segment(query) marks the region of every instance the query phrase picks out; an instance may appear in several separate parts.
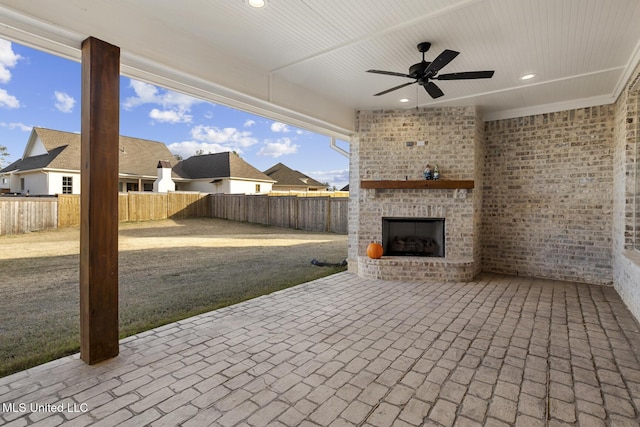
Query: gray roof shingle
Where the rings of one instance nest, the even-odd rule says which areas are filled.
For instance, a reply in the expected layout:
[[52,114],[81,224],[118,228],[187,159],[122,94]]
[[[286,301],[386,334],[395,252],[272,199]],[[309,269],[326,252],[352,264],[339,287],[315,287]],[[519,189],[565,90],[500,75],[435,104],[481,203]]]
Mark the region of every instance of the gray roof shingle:
[[[18,160],[5,168],[1,172],[9,172],[15,170],[23,171],[43,168],[73,170],[80,170],[80,154],[81,134],[36,127],[33,129],[49,153]],[[124,136],[119,137],[119,173],[124,174],[148,176],[157,176],[157,165],[159,161],[169,162],[173,167],[177,162],[165,144],[160,142]]]
[[207,179],[240,178],[273,182],[274,180],[251,165],[232,152],[223,152],[221,153],[209,154],[194,156],[181,161],[175,166],[174,171],[180,176],[184,178],[195,179]]
[[[119,143],[119,173],[137,176],[157,176],[157,169],[159,162],[167,163],[172,166],[172,174],[173,178],[205,179],[237,178],[273,182],[274,179],[261,172],[234,153],[228,152],[196,156],[177,162],[165,144],[154,141],[124,136],[120,136]],[[81,134],[36,127],[33,130],[41,140],[48,153],[19,160],[4,168],[0,172],[22,171],[46,168],[53,169],[75,170],[79,171],[81,162],[80,158]]]
[[282,163],[278,163],[267,170],[263,172],[278,182],[273,187],[280,186],[296,186],[308,188],[309,187],[327,187],[326,185],[296,170],[290,168]]

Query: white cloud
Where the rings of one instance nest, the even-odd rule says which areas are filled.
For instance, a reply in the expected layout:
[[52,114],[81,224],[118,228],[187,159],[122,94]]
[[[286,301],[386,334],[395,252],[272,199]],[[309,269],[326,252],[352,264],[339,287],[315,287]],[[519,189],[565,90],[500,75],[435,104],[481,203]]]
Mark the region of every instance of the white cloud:
[[348,181],[349,177],[349,169],[341,169],[339,170],[318,171],[310,172],[302,172],[305,174],[312,177],[317,180],[322,182],[334,180]]
[[8,123],[4,122],[0,122],[0,127],[8,128],[8,129],[12,130],[16,129],[27,132],[32,130],[32,126],[28,126],[22,123],[14,122]]
[[63,92],[54,91],[54,96],[56,100],[55,105],[56,109],[64,113],[71,113],[76,102],[74,98],[67,94]]
[[271,126],[271,131],[285,133],[290,132],[290,128],[285,124],[280,122],[273,122]]
[[7,83],[10,81],[11,77],[11,72],[5,67],[0,64],[0,83]]
[[130,80],[130,86],[135,92],[136,96],[126,98],[124,102],[123,107],[128,110],[132,109],[134,107],[148,103],[161,103],[161,98],[158,94],[158,88],[152,85],[142,82],[134,80]]
[[240,131],[235,128],[225,128],[221,129],[216,127],[201,125],[199,125],[194,127],[191,131],[192,136],[195,140],[203,142],[221,144],[228,147],[231,150],[237,150],[237,147],[248,147],[256,144],[259,141],[248,131]]
[[283,155],[291,154],[295,154],[299,146],[292,143],[291,138],[284,138],[274,141],[266,140],[263,147],[258,151],[257,155],[271,157],[275,158],[279,157]]
[[204,102],[189,95],[166,90],[164,90],[159,93],[161,93],[162,101],[162,105],[167,106],[176,106],[182,108],[189,109],[193,105],[198,104]]
[[181,156],[185,159],[190,157],[196,154],[196,152],[201,151],[207,154],[230,151],[229,148],[220,144],[199,142],[195,141],[185,141],[174,143],[168,145],[169,150],[174,154],[177,154]]
[[319,171],[309,172],[303,172],[304,174],[314,178],[318,181],[323,182],[328,182],[332,186],[336,186],[337,190],[338,189],[342,188],[349,183],[349,169],[342,169],[338,170]]
[[20,101],[14,96],[9,94],[6,90],[2,89],[0,89],[0,107],[3,107],[11,109],[19,108],[20,106]]
[[254,120],[248,119],[244,122],[244,127],[250,127],[256,124],[256,122]]
[[235,128],[225,128],[221,129],[216,127],[201,125],[193,127],[191,131],[192,140],[173,143],[168,145],[169,149],[172,153],[181,155],[184,159],[193,156],[198,150],[208,154],[221,152],[232,151],[242,154],[244,148],[257,144],[258,140],[248,131],[240,131]]
[[[22,57],[13,51],[11,42],[6,40],[0,39],[0,83],[8,83],[11,79],[11,73],[9,69],[14,67],[21,58]],[[20,101],[15,96],[11,95],[4,89],[0,89],[0,107],[11,109],[20,108]]]
[[8,68],[14,68],[20,58],[22,56],[18,55],[13,51],[11,42],[6,40],[0,39],[0,83],[8,83],[11,78],[11,73]]
[[165,108],[175,108],[189,110],[194,105],[203,102],[203,101],[187,95],[159,88],[153,85],[147,83],[134,80],[130,80],[129,87],[134,90],[135,96],[126,98],[122,106],[128,110],[140,105],[149,104],[158,104]]
[[149,112],[149,117],[159,122],[178,123],[190,123],[192,120],[192,116],[188,114],[184,111],[178,110],[166,110],[162,111],[158,109],[154,108]]
[[125,110],[130,110],[138,106],[149,104],[161,105],[162,109],[154,108],[150,111],[149,116],[154,120],[167,123],[188,123],[192,121],[192,116],[188,114],[192,106],[203,101],[187,95],[159,88],[153,85],[147,83],[134,80],[130,80],[129,87],[133,89],[135,96],[127,97],[122,105]]

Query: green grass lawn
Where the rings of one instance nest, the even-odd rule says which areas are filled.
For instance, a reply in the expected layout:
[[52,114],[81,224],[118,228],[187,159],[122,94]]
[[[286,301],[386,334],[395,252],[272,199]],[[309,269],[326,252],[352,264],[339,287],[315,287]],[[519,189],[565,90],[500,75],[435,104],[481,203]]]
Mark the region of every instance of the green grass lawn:
[[[320,267],[310,264],[312,258],[337,263],[346,258],[347,247],[346,236],[298,231],[216,219],[194,219],[179,222],[161,221],[156,224],[142,223],[121,225],[120,241],[128,243],[119,252],[119,300],[120,334],[122,338],[178,320],[293,286],[341,271],[346,267]],[[0,377],[79,351],[79,277],[78,256],[64,245],[77,245],[78,231],[66,229],[21,236],[0,237],[0,244],[13,254],[12,259],[0,258],[0,277],[9,279],[0,288]],[[12,248],[24,247],[27,252],[37,252],[37,256],[17,257]],[[53,242],[54,251],[65,255],[46,254],[46,242]]]

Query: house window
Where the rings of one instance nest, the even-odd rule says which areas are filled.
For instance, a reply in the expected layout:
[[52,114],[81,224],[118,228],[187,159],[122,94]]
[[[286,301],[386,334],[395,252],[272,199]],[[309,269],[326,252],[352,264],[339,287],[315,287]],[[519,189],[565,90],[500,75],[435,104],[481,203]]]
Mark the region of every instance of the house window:
[[260,188],[261,188],[260,184],[256,184],[255,187],[255,192],[258,193],[260,192]]
[[152,192],[153,190],[153,184],[151,183],[143,183],[143,191],[148,192]]
[[24,192],[25,186],[25,178],[20,178],[20,188],[21,192]]
[[2,184],[6,184],[8,183],[8,179],[6,178],[2,178]]
[[62,194],[72,194],[73,192],[73,177],[69,176],[63,176],[62,179]]

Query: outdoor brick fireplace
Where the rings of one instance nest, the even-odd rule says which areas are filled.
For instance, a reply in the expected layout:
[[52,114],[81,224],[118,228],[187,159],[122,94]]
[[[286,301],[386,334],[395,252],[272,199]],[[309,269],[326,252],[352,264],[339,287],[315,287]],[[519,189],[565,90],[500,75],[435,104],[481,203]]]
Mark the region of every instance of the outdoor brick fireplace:
[[[351,142],[351,202],[354,206],[350,212],[350,269],[363,277],[391,280],[425,280],[470,281],[480,271],[479,230],[482,186],[478,166],[482,161],[481,147],[483,124],[473,107],[360,111],[357,118],[357,136]],[[366,246],[374,240],[383,244],[384,256],[380,259],[371,259],[366,256]],[[425,181],[422,172],[427,164],[438,164],[441,174],[440,181]]]

